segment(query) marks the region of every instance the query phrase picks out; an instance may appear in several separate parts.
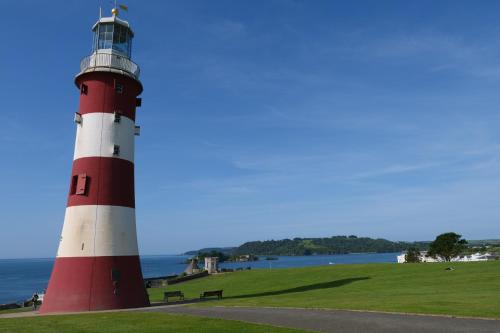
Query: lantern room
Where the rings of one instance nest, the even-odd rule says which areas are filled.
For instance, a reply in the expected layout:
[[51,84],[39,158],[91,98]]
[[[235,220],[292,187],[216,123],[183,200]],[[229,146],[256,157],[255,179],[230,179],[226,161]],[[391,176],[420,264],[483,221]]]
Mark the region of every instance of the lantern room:
[[117,17],[118,10],[114,9],[112,17],[103,17],[93,26],[92,31],[94,32],[93,47],[93,52],[102,53],[114,53],[126,57],[130,59],[131,55],[132,39],[134,35],[127,21],[122,20]]
[[140,71],[140,67],[131,60],[132,42],[134,34],[127,21],[118,18],[118,10],[114,8],[111,17],[104,17],[100,16],[99,20],[92,26],[93,36],[92,53],[81,60],[80,67],[80,72],[77,76],[88,72],[101,71],[109,72],[109,71],[129,76],[137,80],[139,79]]

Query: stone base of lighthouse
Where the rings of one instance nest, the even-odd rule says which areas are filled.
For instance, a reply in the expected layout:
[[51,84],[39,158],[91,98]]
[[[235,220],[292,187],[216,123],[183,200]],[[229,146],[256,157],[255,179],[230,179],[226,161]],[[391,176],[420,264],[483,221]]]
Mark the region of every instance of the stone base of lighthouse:
[[41,309],[41,313],[56,312],[70,312],[142,307],[149,306],[149,301],[142,277],[139,256],[106,256],[104,257],[61,257],[56,259],[49,285]]

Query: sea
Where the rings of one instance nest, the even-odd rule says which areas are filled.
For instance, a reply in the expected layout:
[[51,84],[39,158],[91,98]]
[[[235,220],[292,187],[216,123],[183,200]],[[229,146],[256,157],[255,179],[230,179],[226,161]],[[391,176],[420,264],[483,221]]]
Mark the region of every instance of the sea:
[[[35,292],[41,292],[46,288],[55,258],[34,258],[32,259],[0,259],[0,304],[18,302],[27,299]],[[399,252],[397,253],[371,253],[336,255],[289,256],[272,256],[278,260],[265,260],[266,256],[258,258],[261,260],[250,262],[222,262],[218,267],[234,269],[251,267],[253,269],[279,269],[284,268],[329,265],[344,264],[377,263],[394,263]],[[186,261],[192,256],[182,255],[146,255],[141,257],[141,264],[144,278],[173,275],[182,273],[186,267]]]

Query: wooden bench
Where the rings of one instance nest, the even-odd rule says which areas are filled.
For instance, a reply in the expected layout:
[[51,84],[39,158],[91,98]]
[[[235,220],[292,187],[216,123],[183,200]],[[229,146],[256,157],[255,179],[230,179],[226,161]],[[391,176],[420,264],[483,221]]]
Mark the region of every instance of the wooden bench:
[[207,297],[216,296],[220,299],[222,298],[223,290],[214,290],[212,291],[204,291],[204,292],[200,294],[200,299],[207,298]]
[[164,293],[164,301],[168,303],[168,298],[171,297],[179,297],[180,300],[184,300],[184,294],[180,291],[167,291],[165,292]]

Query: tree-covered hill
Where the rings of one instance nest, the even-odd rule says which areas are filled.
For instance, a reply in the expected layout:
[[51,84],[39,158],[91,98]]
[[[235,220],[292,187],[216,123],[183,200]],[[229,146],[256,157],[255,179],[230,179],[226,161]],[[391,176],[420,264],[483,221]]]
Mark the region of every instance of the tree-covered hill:
[[428,249],[428,242],[394,242],[383,239],[374,239],[366,237],[346,236],[335,236],[328,238],[299,238],[279,240],[261,241],[254,241],[245,243],[235,249],[235,254],[247,254],[249,253],[257,255],[300,255],[323,254],[338,254],[372,252],[397,252],[405,250],[412,246],[422,249]]
[[201,252],[201,253],[205,253],[214,252],[212,251],[220,252],[226,255],[230,255],[238,248],[236,247],[212,247],[210,248],[201,248],[203,249],[189,251],[184,253],[186,255],[196,255]]
[[[350,236],[335,236],[327,238],[300,238],[277,240],[247,242],[238,247],[232,248],[224,248],[228,255],[242,255],[246,254],[263,255],[299,255],[330,254],[362,253],[371,252],[397,252],[405,250],[412,246],[422,250],[428,249],[429,242],[394,242],[383,239],[374,239],[366,237],[359,237],[352,235]],[[196,254],[202,250],[188,252],[185,254]]]

